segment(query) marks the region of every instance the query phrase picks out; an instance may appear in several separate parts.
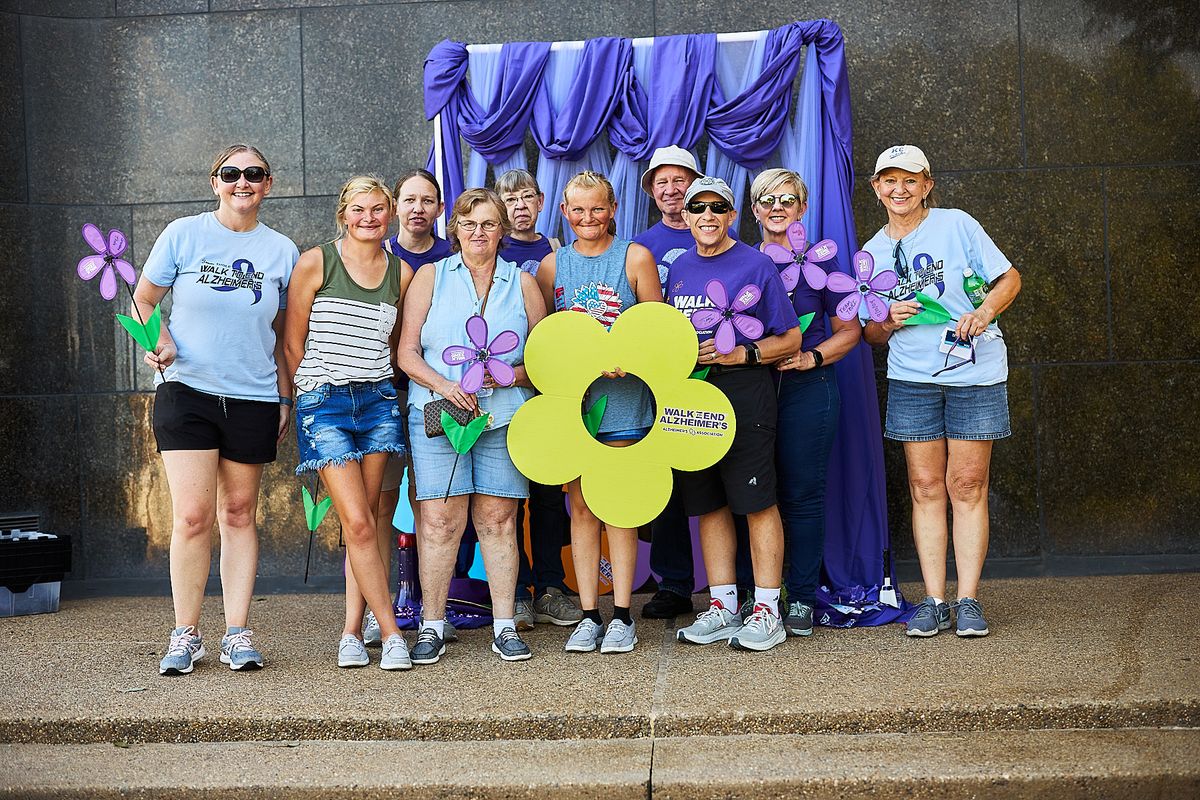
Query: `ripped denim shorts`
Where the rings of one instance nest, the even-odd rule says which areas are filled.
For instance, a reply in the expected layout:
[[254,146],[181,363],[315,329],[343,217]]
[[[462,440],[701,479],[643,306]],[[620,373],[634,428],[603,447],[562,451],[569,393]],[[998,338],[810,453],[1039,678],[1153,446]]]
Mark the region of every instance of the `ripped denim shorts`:
[[295,398],[296,428],[300,459],[296,474],[361,460],[363,456],[374,453],[405,453],[403,430],[404,417],[397,399],[397,392],[390,381],[340,385],[324,384]]

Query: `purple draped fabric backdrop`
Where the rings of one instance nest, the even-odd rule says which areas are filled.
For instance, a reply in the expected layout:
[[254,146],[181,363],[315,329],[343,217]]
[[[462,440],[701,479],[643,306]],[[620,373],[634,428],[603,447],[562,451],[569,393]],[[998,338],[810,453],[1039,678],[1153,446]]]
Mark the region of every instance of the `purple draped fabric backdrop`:
[[[748,169],[759,169],[777,152],[790,124],[793,88],[805,44],[815,50],[820,82],[805,85],[821,96],[808,105],[821,109],[815,118],[797,118],[802,140],[817,148],[818,175],[804,175],[820,192],[814,197],[815,238],[833,238],[845,254],[858,249],[849,194],[853,185],[851,111],[842,32],[830,19],[792,23],[770,31],[760,76],[738,96],[725,99],[715,76],[716,34],[694,34],[655,38],[648,87],[634,78],[631,40],[607,38],[588,40],[564,107],[554,114],[542,79],[550,49],[549,43],[507,43],[501,48],[501,77],[485,108],[475,100],[467,84],[467,45],[447,40],[435,45],[425,64],[425,113],[431,121],[438,115],[443,144],[440,165],[431,147],[429,169],[442,175],[448,205],[464,190],[460,137],[493,164],[512,154],[530,130],[543,158],[575,160],[606,130],[612,146],[633,160],[646,161],[654,149],[671,143],[692,149],[706,133],[711,144]],[[863,343],[836,366],[843,407],[829,472],[824,586],[818,596],[817,620],[829,625],[868,625],[894,621],[902,612],[877,605],[883,553],[888,541],[880,420],[870,347]]]

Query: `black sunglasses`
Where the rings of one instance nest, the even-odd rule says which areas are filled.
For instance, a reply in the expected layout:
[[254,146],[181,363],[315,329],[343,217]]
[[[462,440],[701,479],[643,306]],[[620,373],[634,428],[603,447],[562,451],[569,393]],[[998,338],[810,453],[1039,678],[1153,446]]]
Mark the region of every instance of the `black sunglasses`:
[[893,253],[894,263],[894,269],[901,280],[905,281],[909,280],[910,276],[909,262],[902,246],[902,240],[897,240]]
[[268,177],[270,177],[270,172],[261,166],[249,166],[243,170],[233,166],[222,166],[214,175],[214,177],[219,177],[222,182],[227,183],[236,183],[243,175],[249,183],[260,183]]
[[965,339],[957,338],[954,345],[967,344],[969,341],[970,347],[970,354],[969,358],[962,360],[954,365],[950,365],[950,359],[953,352],[953,347],[946,352],[946,357],[942,368],[932,373],[931,377],[936,377],[945,372],[976,363],[976,345],[974,336],[969,336]]
[[728,202],[724,200],[706,201],[692,200],[686,204],[685,208],[689,213],[698,215],[703,214],[706,210],[710,210],[715,214],[721,215],[728,213],[732,210],[732,205]]

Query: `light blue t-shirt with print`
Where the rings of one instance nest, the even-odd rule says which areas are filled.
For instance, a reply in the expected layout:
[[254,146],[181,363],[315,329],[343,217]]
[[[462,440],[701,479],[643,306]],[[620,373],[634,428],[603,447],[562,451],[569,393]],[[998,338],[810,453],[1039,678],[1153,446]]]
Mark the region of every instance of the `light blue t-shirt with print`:
[[[890,293],[889,301],[912,299],[917,290],[937,301],[950,313],[953,323],[974,308],[963,290],[963,271],[968,268],[992,283],[1013,266],[974,218],[962,210],[933,208],[920,226],[900,240],[903,254],[898,268],[895,253],[897,240],[889,238],[881,228],[863,247],[874,259],[875,273],[895,268],[901,283]],[[954,386],[982,386],[1005,382],[1008,375],[1007,350],[999,325],[993,322],[983,335],[976,337],[976,362],[933,377],[933,373],[947,365],[947,355],[939,350],[947,326],[929,324],[904,326],[889,338],[888,375],[889,379]],[[958,364],[962,360],[951,354],[949,364]]]
[[[179,351],[173,364],[165,370],[165,380],[178,381],[198,391],[238,399],[274,401],[278,400],[277,369],[274,357],[276,337],[271,325],[278,312],[286,306],[287,287],[299,254],[293,241],[260,222],[251,232],[234,232],[220,223],[212,211],[172,221],[158,238],[143,268],[143,276],[155,285],[173,290],[168,329]],[[156,383],[163,383],[163,376],[156,374]]]

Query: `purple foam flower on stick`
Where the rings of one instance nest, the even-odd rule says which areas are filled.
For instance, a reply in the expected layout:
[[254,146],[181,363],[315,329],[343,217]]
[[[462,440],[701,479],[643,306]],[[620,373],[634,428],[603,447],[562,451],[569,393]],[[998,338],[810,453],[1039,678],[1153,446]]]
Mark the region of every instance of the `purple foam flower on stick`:
[[755,340],[761,337],[764,327],[761,321],[742,312],[752,308],[761,298],[761,289],[757,285],[749,284],[741,288],[731,303],[724,285],[719,279],[712,279],[705,286],[706,295],[715,307],[696,310],[690,319],[697,331],[710,329],[715,325],[714,345],[716,350],[723,355],[731,352],[736,346],[735,329],[748,339]]
[[836,311],[838,317],[847,321],[854,319],[860,312],[861,307],[865,304],[871,319],[877,323],[885,320],[888,315],[888,305],[881,296],[898,285],[898,278],[894,270],[888,269],[874,275],[874,264],[872,256],[867,251],[857,251],[852,258],[858,279],[840,272],[831,273],[828,277],[827,287],[833,291],[851,293],[838,304]]
[[98,227],[91,223],[85,223],[82,228],[82,236],[96,254],[86,256],[78,262],[77,273],[82,280],[89,281],[100,273],[100,293],[103,298],[110,301],[114,299],[118,291],[117,274],[131,287],[136,283],[136,276],[133,266],[126,260],[119,258],[127,248],[128,242],[124,233],[116,229],[109,230],[107,240]]
[[797,221],[788,225],[785,234],[791,249],[775,243],[767,243],[762,250],[778,265],[789,265],[779,273],[786,290],[790,292],[798,285],[801,271],[811,289],[818,290],[825,288],[827,281],[826,272],[815,264],[830,260],[838,253],[837,243],[829,239],[823,239],[807,249],[806,229],[801,222]]
[[501,331],[494,339],[488,342],[488,327],[484,318],[474,314],[467,321],[465,327],[471,346],[449,346],[443,352],[443,361],[450,366],[470,363],[459,382],[464,392],[474,394],[483,386],[485,374],[489,374],[498,386],[511,386],[515,380],[514,370],[509,364],[495,357],[509,353],[519,345],[520,339],[514,331],[508,330]]

